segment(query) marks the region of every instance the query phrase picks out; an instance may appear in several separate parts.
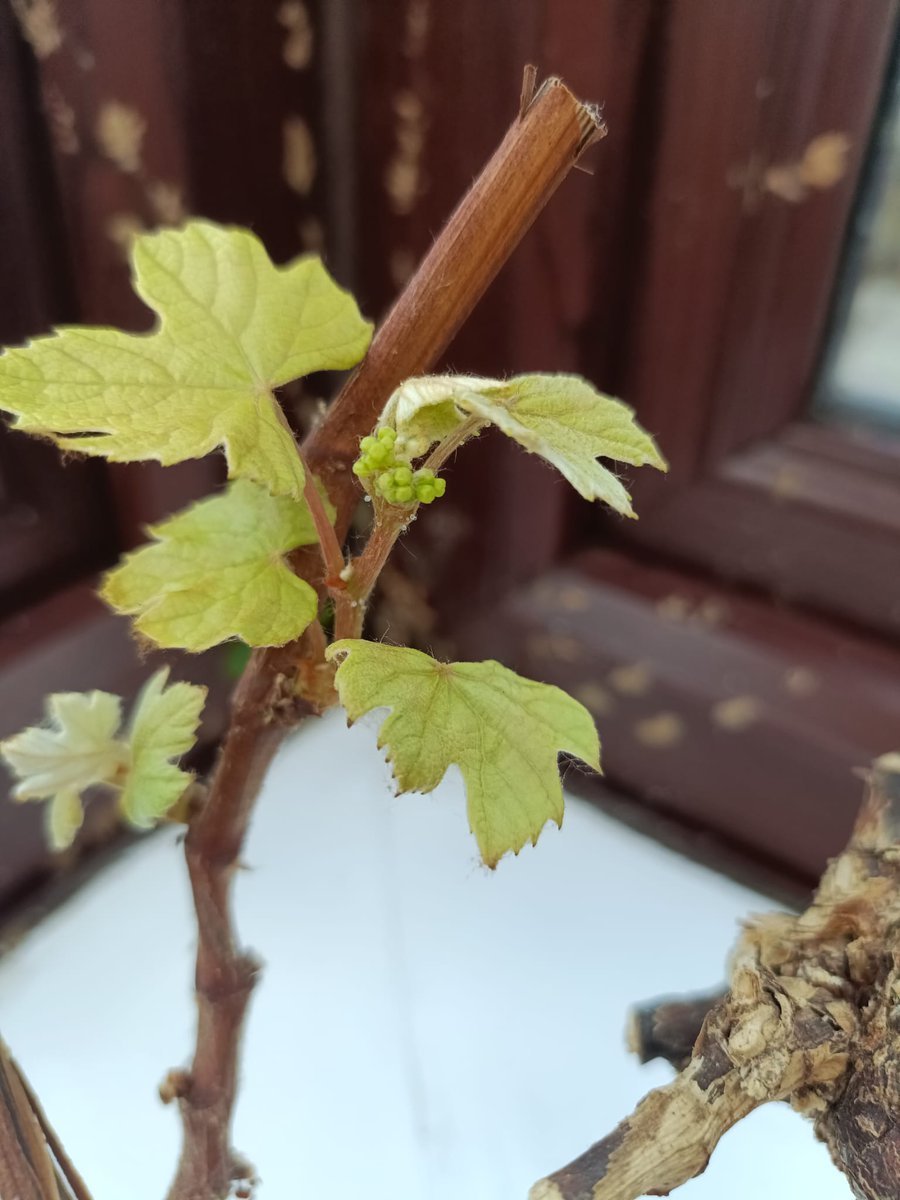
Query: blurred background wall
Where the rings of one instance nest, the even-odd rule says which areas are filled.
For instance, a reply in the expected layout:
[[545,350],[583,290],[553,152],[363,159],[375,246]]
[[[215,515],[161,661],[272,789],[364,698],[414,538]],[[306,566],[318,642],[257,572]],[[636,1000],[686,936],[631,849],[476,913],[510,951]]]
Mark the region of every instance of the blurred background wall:
[[[67,320],[146,328],[151,318],[129,288],[125,251],[134,232],[196,214],[253,227],[277,260],[316,250],[372,317],[382,314],[515,115],[526,62],[603,105],[610,134],[566,182],[450,350],[444,366],[467,372],[577,371],[634,405],[672,463],[668,478],[634,480],[639,522],[625,522],[581,503],[542,463],[487,435],[449,471],[449,490],[387,572],[373,618],[380,633],[455,654],[497,656],[528,675],[566,685],[597,715],[609,778],[629,800],[628,814],[693,850],[803,887],[842,844],[860,795],[853,768],[900,744],[900,218],[897,0],[278,0],[0,0],[0,343],[15,342]],[[0,429],[0,735],[36,718],[45,692],[98,687],[127,694],[155,663],[92,594],[94,575],[140,539],[143,526],[218,483],[216,460],[167,469],[59,461],[54,451]],[[36,811],[0,806],[0,902],[11,900],[47,868]],[[222,722],[232,666],[221,652],[179,663],[180,673],[215,685],[206,736],[211,747]],[[335,383],[315,378],[284,398],[300,429]],[[87,840],[108,835],[99,816]]]

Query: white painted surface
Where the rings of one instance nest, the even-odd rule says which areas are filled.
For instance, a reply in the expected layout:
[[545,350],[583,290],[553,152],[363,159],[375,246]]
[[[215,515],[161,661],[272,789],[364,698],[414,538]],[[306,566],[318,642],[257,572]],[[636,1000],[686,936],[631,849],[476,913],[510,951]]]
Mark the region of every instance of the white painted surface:
[[[609,1130],[646,1090],[670,1077],[663,1064],[641,1068],[626,1054],[620,1033],[633,1000],[715,985],[741,916],[768,906],[762,898],[675,855],[572,799],[564,828],[491,873],[478,866],[458,780],[448,780],[434,796],[392,798],[370,722],[347,732],[338,714],[303,729],[279,756],[260,804],[238,889],[238,915],[245,938],[269,963],[252,1006],[235,1142],[258,1166],[264,1199],[524,1200],[529,1184]],[[0,1028],[28,1071],[68,1148],[100,1200],[161,1200],[177,1150],[177,1117],[156,1100],[155,1087],[167,1066],[184,1062],[191,1038],[192,931],[185,877],[175,837],[170,831],[150,838],[89,884],[0,963]],[[806,1124],[784,1106],[769,1106],[726,1137],[705,1176],[682,1189],[684,1200],[796,1200],[846,1200],[850,1193]]]

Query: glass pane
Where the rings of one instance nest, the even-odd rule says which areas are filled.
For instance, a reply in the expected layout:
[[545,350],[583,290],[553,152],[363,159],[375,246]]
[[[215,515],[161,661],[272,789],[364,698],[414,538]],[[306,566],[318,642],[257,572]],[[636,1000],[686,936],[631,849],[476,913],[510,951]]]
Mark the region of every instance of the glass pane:
[[857,249],[852,253],[851,276],[845,285],[844,309],[829,356],[821,405],[847,416],[900,426],[900,86],[896,86],[882,127],[868,196],[864,199]]

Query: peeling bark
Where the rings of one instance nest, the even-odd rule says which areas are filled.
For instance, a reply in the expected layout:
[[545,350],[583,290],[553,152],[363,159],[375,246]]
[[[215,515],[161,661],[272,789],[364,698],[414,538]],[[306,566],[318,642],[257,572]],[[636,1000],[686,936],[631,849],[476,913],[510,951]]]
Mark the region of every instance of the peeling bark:
[[644,1061],[661,1056],[681,1069],[670,1085],[650,1093],[615,1130],[570,1164],[533,1186],[529,1200],[634,1200],[641,1195],[664,1195],[702,1172],[722,1134],[760,1104],[783,1099],[810,1118],[860,1200],[900,1200],[900,754],[878,759],[868,777],[865,801],[847,849],[828,866],[810,907],[800,915],[774,913],[748,922],[732,955],[729,990],[723,995],[657,1002],[638,1009],[632,1019],[628,1042]]

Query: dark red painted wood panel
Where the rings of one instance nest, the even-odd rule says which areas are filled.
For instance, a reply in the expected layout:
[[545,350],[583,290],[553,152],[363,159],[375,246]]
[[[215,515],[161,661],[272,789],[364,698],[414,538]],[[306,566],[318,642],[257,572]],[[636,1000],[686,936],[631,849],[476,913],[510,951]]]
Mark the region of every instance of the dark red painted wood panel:
[[[825,439],[806,415],[814,390],[847,234],[897,33],[896,0],[741,0],[728,4],[688,0],[670,6],[659,103],[659,147],[646,204],[646,235],[621,384],[624,393],[659,439],[673,466],[669,478],[637,481],[639,524],[620,533],[653,549],[894,636],[900,631],[900,473],[897,452],[873,445],[835,424]],[[831,132],[846,135],[849,145],[844,172],[829,186],[788,198],[771,173],[795,167],[813,140]],[[810,429],[800,450],[795,425],[800,420]]]

